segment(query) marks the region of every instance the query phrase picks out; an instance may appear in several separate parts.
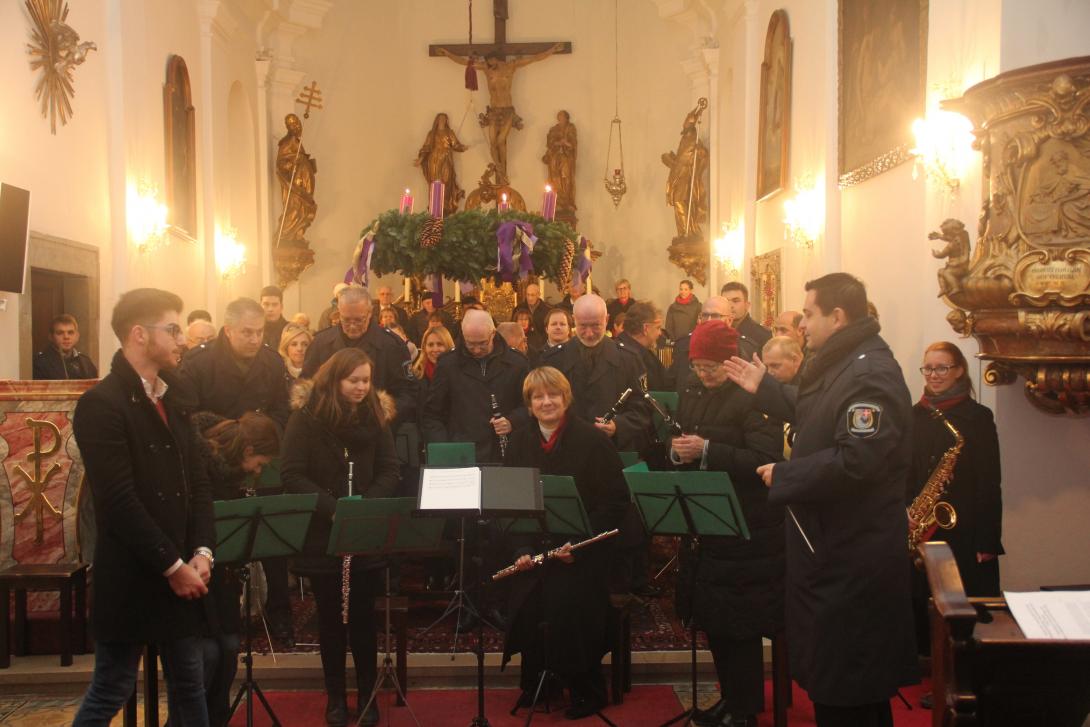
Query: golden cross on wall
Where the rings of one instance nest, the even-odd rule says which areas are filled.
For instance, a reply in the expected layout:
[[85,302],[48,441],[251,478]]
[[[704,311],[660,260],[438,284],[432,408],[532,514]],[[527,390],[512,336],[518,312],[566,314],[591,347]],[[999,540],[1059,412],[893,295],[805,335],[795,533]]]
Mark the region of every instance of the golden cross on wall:
[[303,88],[295,102],[305,105],[303,119],[309,119],[311,109],[320,110],[323,108],[322,103],[322,93],[315,80],[310,85]]
[[[15,472],[25,479],[31,496],[23,510],[14,516],[14,522],[21,522],[33,512],[35,516],[36,544],[44,543],[44,522],[46,511],[56,519],[61,519],[61,513],[48,500],[44,492],[51,477],[62,468],[57,462],[50,464],[43,476],[42,467],[43,460],[57,451],[60,447],[62,438],[59,429],[54,423],[47,420],[35,420],[28,417],[25,421],[27,426],[32,428],[34,451],[26,455],[26,459],[34,463],[34,475],[32,476],[20,465],[15,466]],[[42,450],[41,434],[43,429],[49,429],[53,435],[53,441],[48,450]]]

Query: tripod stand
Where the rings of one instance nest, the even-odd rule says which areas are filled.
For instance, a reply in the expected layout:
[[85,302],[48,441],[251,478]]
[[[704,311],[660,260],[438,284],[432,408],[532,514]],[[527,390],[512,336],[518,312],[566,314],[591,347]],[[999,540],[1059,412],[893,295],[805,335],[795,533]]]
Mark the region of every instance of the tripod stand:
[[388,678],[399,697],[401,702],[406,706],[416,725],[420,727],[420,723],[408,702],[403,689],[397,677],[397,671],[391,656],[391,604],[390,565],[388,561],[385,567],[384,611],[385,617],[384,640],[384,658],[376,676],[376,680],[366,704],[361,708],[358,722],[362,720],[367,710],[376,699],[381,688]]
[[317,499],[316,495],[284,495],[255,497],[214,502],[217,533],[217,550],[225,563],[246,564],[239,574],[244,586],[246,650],[242,660],[245,665],[245,678],[229,709],[228,722],[246,697],[246,726],[251,727],[254,723],[254,695],[259,699],[274,727],[281,724],[253,676],[253,649],[251,627],[251,609],[253,590],[253,562],[264,558],[299,554]]

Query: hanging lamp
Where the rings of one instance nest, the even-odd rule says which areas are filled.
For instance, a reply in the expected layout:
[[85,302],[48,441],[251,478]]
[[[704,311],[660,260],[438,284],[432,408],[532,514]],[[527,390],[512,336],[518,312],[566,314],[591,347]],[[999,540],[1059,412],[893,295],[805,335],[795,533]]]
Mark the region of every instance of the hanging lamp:
[[[624,167],[623,152],[622,123],[619,114],[619,18],[617,0],[615,0],[615,115],[611,122],[604,179],[605,187],[611,198],[616,209],[627,190]],[[612,166],[614,129],[616,129],[618,166]]]

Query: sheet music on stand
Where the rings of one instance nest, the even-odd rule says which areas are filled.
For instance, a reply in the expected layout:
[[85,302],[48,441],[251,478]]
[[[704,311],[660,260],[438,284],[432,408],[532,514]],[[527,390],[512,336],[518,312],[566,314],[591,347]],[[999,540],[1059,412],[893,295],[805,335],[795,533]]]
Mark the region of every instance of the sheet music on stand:
[[488,466],[482,467],[428,467],[421,469],[418,497],[418,513],[423,515],[450,516],[502,516],[537,515],[544,509],[541,485],[537,468]]
[[1090,591],[1077,591],[1003,592],[1009,610],[1026,638],[1037,639],[1090,641]]

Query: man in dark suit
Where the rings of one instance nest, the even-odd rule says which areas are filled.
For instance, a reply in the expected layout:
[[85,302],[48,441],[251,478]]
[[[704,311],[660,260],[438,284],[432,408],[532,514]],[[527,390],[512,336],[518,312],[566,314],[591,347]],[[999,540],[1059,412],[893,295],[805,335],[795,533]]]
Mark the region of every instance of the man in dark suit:
[[647,386],[650,391],[663,391],[668,390],[669,383],[667,370],[662,364],[653,348],[661,332],[662,314],[651,303],[641,301],[631,306],[625,314],[624,331],[613,338],[619,345],[638,353],[647,373]]
[[341,289],[337,294],[338,325],[318,332],[307,351],[301,377],[312,378],[324,362],[337,351],[351,347],[358,348],[368,353],[374,364],[372,379],[373,386],[393,396],[397,405],[397,421],[412,421],[416,415],[415,390],[408,373],[409,351],[403,340],[395,334],[372,323],[372,302],[364,287],[353,285]]
[[271,285],[264,287],[261,291],[259,301],[264,313],[265,323],[263,342],[275,352],[279,350],[281,335],[288,322],[283,315],[283,295],[280,288]]
[[[722,286],[721,294],[727,301],[730,307],[731,325],[738,331],[740,335],[751,341],[758,355],[765,344],[772,335],[771,331],[765,328],[752,319],[750,315],[751,304],[747,287],[740,282],[732,281]],[[744,347],[744,346],[740,346],[740,353]]]
[[113,312],[111,326],[123,345],[113,358],[111,373],[81,397],[74,412],[73,430],[86,468],[86,481],[94,501],[97,528],[94,561],[94,589],[95,665],[93,677],[73,724],[77,727],[107,725],[133,693],[140,659],[146,642],[157,644],[163,663],[172,723],[205,727],[209,724],[202,678],[202,657],[199,638],[204,627],[201,599],[208,591],[215,540],[211,489],[198,458],[182,390],[171,375],[184,341],[180,324],[182,300],[171,292],[139,288],[122,295]]
[[78,324],[75,318],[68,314],[60,314],[51,321],[50,337],[51,345],[36,354],[33,363],[33,379],[38,380],[91,379],[98,378],[97,368],[90,358],[76,349],[80,339]]
[[[224,325],[217,338],[190,351],[183,357],[181,373],[195,394],[197,411],[210,411],[229,419],[237,419],[247,412],[256,411],[268,415],[284,428],[290,415],[289,392],[290,375],[280,355],[263,342],[264,329],[267,324],[266,310],[253,299],[240,298],[228,304],[224,318]],[[289,644],[293,642],[293,634],[286,558],[275,558],[262,561],[268,586],[267,612],[270,630],[273,635]]]

